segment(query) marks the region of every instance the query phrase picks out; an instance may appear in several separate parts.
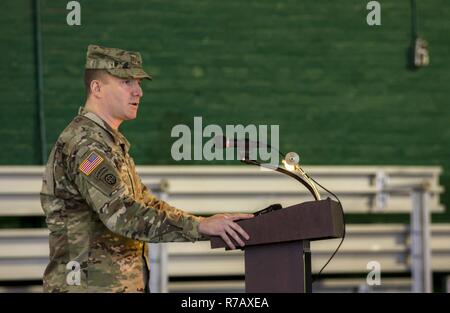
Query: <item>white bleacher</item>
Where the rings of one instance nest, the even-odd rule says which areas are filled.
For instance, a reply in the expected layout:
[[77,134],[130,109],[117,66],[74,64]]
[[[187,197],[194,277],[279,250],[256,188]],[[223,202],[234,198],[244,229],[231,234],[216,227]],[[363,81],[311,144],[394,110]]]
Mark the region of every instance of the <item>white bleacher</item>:
[[[151,186],[163,182],[168,202],[187,211],[197,214],[213,214],[219,212],[253,212],[274,203],[280,203],[284,206],[311,200],[311,196],[299,183],[283,175],[248,166],[142,166],[137,168],[144,182]],[[428,211],[438,213],[444,210],[439,198],[444,189],[439,185],[440,167],[362,166],[312,166],[303,168],[319,182],[339,196],[347,213],[371,214],[386,213],[410,213],[412,205],[410,195],[402,193],[389,194],[385,201],[379,201],[381,191],[377,177],[384,176],[393,185],[426,183],[429,187]],[[408,225],[394,224],[351,225],[347,226],[347,237],[340,251],[326,269],[325,274],[367,273],[367,262],[374,260],[380,262],[382,273],[408,273],[410,269],[410,231]],[[210,250],[208,242],[193,243],[166,243],[168,263],[164,267],[169,279],[168,292],[190,291],[207,292],[220,291],[243,292],[242,280],[228,281],[219,280],[211,281],[192,280],[178,281],[171,278],[240,276],[244,274],[243,252],[236,251]],[[44,229],[0,229],[0,286],[2,281],[40,280],[48,259],[48,231]],[[22,166],[17,167],[0,167],[0,216],[38,216],[43,215],[38,201],[43,167]],[[431,232],[432,271],[450,272],[450,224],[432,224]],[[337,246],[339,239],[312,243],[313,272],[317,272]],[[316,291],[354,291],[364,285],[356,279],[327,279],[314,285]],[[404,278],[395,279],[385,279],[384,290],[404,290],[411,281]],[[35,289],[24,287],[24,291]]]
[[[376,261],[380,263],[382,272],[391,273],[403,273],[408,272],[411,264],[408,250],[409,232],[408,228],[401,224],[381,225],[359,225],[348,225],[347,237],[339,252],[326,269],[324,273],[343,274],[364,273],[368,272],[366,266],[369,261]],[[0,230],[0,277],[4,281],[39,280],[48,261],[48,231],[44,229],[19,229],[15,230]],[[244,265],[243,252],[239,250],[235,251],[211,250],[207,241],[196,243],[171,243],[165,244],[168,248],[168,256],[169,262],[167,268],[169,278],[178,277],[237,276],[244,275]],[[445,272],[450,272],[450,248],[448,244],[450,236],[450,224],[437,224],[431,226],[432,240],[432,267],[434,271]],[[337,239],[312,243],[313,273],[317,273],[318,269],[324,264],[338,243]],[[229,289],[240,291],[244,281],[229,282],[216,280],[212,282],[197,282],[193,283],[173,282],[169,283],[169,291],[188,291],[186,285],[197,290],[203,286],[213,287],[227,285]]]
[[[170,202],[174,205],[196,214],[211,214],[224,211],[231,212],[251,212],[274,203],[280,203],[285,206],[311,200],[311,196],[304,187],[290,178],[278,173],[260,170],[256,167],[244,166],[138,166],[137,169],[144,183],[148,185],[157,184],[162,180],[168,183]],[[391,213],[409,213],[411,209],[411,202],[408,195],[401,194],[390,197],[386,206],[381,207],[377,201],[378,189],[376,178],[381,173],[387,176],[391,184],[416,183],[429,182],[429,211],[434,212],[442,212],[445,208],[438,202],[443,189],[439,184],[439,177],[442,170],[438,167],[362,166],[312,166],[304,168],[309,174],[340,197],[347,213],[368,213],[372,212]],[[0,166],[0,216],[35,216],[42,215],[39,199],[39,193],[43,168],[32,166]]]

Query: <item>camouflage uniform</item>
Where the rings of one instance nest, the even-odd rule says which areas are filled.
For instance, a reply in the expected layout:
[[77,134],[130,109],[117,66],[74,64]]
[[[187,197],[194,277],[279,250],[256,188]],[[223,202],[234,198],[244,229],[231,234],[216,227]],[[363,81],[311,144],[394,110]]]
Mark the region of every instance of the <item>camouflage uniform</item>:
[[81,108],[79,114],[61,134],[52,150],[45,170],[41,195],[41,202],[49,229],[50,261],[44,273],[44,291],[51,292],[146,292],[149,275],[147,242],[195,241],[206,238],[199,233],[198,226],[201,218],[185,213],[156,198],[142,182],[136,171],[134,162],[128,153],[130,145],[126,138],[93,113]]

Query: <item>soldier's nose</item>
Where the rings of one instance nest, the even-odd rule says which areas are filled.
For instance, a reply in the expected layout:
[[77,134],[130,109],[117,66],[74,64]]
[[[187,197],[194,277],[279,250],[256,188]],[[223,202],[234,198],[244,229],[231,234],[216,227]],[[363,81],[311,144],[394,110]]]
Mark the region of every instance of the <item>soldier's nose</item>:
[[135,89],[134,94],[136,96],[141,97],[143,96],[143,92],[141,87],[138,85],[139,86]]

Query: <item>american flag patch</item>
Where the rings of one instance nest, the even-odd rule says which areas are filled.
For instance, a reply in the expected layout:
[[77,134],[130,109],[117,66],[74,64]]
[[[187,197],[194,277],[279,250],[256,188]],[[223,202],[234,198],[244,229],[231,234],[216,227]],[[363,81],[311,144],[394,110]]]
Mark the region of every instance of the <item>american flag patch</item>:
[[92,173],[99,164],[101,164],[104,159],[96,153],[92,152],[80,165],[79,167],[80,171],[88,176]]

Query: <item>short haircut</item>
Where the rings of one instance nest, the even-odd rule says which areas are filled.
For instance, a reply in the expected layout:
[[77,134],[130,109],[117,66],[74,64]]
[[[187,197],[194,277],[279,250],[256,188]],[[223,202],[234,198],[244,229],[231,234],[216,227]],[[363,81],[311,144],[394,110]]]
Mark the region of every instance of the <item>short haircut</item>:
[[94,80],[98,80],[105,81],[107,76],[108,76],[108,72],[106,70],[100,69],[85,69],[84,78],[85,91],[86,99],[88,98],[91,92],[90,87],[91,82]]

